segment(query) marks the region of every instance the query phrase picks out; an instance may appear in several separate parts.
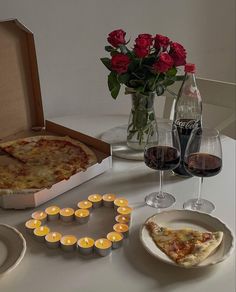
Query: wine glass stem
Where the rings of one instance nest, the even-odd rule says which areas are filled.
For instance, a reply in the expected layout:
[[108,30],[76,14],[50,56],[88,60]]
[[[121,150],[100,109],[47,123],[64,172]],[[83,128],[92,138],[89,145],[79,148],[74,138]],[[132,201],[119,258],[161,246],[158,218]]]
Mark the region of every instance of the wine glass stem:
[[160,182],[159,191],[157,197],[159,199],[163,199],[164,198],[163,189],[162,191],[163,181],[163,171],[159,171],[160,175]]
[[202,191],[203,177],[200,177],[199,179],[199,183],[198,196],[195,204],[197,205],[201,205],[201,197]]

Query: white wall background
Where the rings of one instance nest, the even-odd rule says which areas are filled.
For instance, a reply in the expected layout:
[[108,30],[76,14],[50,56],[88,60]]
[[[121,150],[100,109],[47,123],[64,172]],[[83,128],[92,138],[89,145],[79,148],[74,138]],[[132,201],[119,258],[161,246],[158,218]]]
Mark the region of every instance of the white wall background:
[[114,29],[123,28],[127,33],[127,38],[131,37],[132,41],[140,33],[165,34],[174,40],[183,43],[188,52],[188,60],[197,64],[199,77],[207,78],[231,82],[235,82],[235,0],[229,0],[142,0],[47,0],[0,0],[0,19],[17,18],[35,33],[35,37],[45,116],[51,117],[89,112],[94,113],[129,113],[129,97],[123,95],[123,90],[120,94],[117,101],[113,101],[108,92],[106,80],[108,72],[98,58],[106,55],[103,48],[106,43],[107,34]]

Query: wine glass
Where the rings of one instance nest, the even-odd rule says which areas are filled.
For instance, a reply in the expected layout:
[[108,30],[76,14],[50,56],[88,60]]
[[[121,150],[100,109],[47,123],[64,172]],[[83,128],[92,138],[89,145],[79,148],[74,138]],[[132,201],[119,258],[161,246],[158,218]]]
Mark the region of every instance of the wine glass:
[[163,172],[167,170],[172,170],[178,166],[180,162],[180,147],[179,138],[176,126],[168,122],[158,122],[158,126],[155,122],[150,126],[148,135],[147,140],[144,151],[144,160],[146,165],[150,168],[155,170],[159,170],[160,178],[160,187],[159,192],[155,192],[150,194],[146,196],[145,200],[147,205],[157,208],[165,208],[169,207],[174,204],[175,200],[174,196],[162,190],[163,184]]
[[219,132],[219,130],[202,127],[200,128],[195,128],[192,132],[187,145],[184,158],[184,164],[186,171],[195,176],[199,177],[199,184],[198,197],[195,199],[191,199],[183,204],[184,209],[188,209],[200,211],[207,213],[211,213],[215,208],[214,204],[206,199],[202,199],[202,186],[204,177],[209,177],[217,175],[221,171],[222,167],[222,149]]

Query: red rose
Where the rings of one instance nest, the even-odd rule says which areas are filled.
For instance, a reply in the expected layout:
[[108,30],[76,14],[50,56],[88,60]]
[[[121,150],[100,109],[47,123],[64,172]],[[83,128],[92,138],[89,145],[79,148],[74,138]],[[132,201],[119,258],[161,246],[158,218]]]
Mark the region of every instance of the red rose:
[[135,46],[134,48],[134,52],[137,57],[139,58],[143,58],[149,54],[149,47],[143,47]]
[[113,70],[119,74],[121,74],[127,72],[129,64],[130,64],[130,60],[128,56],[120,53],[117,54],[112,56],[111,63],[112,70]]
[[152,44],[153,40],[151,35],[149,34],[141,34],[135,39],[135,43],[136,45],[134,46],[137,46],[141,48],[143,48],[150,47]]
[[167,71],[173,66],[174,62],[172,58],[168,53],[164,52],[165,53],[161,53],[157,62],[154,63],[153,66],[154,71],[162,73]]
[[170,44],[170,50],[169,54],[170,54],[174,61],[174,65],[176,66],[180,66],[185,64],[186,62],[186,51],[184,47],[181,44],[174,42]]
[[110,44],[115,47],[117,47],[121,44],[125,44],[125,38],[126,32],[125,32],[121,29],[117,29],[119,30],[115,30],[110,33],[109,34],[107,39]]
[[158,51],[161,47],[162,48],[164,52],[167,48],[170,42],[170,39],[168,37],[161,35],[157,34],[154,39],[155,43],[154,41],[154,46]]

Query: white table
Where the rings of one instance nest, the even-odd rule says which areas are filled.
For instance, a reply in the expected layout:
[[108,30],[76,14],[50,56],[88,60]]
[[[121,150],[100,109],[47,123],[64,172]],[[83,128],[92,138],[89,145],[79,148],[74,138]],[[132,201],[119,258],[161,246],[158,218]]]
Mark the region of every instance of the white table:
[[[46,291],[69,292],[74,291],[78,292],[109,291],[116,292],[120,291],[135,292],[153,291],[198,292],[231,292],[235,291],[235,260],[234,255],[224,262],[213,267],[196,270],[186,270],[165,264],[150,256],[144,249],[139,239],[139,228],[146,218],[157,212],[154,208],[144,206],[144,196],[158,188],[158,177],[156,172],[149,169],[141,162],[118,159],[113,159],[113,168],[109,171],[43,205],[42,209],[53,204],[61,206],[70,206],[75,207],[76,202],[95,192],[100,193],[112,192],[127,197],[134,209],[130,235],[123,248],[115,251],[109,256],[104,258],[93,257],[89,259],[85,259],[76,254],[67,254],[59,250],[48,250],[45,245],[35,241],[24,231],[24,223],[30,216],[32,210],[17,211],[0,209],[0,222],[15,226],[24,234],[28,246],[26,256],[15,270],[0,279],[0,292],[39,292]],[[235,141],[225,136],[222,141],[223,149],[223,170],[219,175],[205,180],[203,191],[205,197],[213,201],[217,207],[214,214],[228,224],[231,229],[235,230]],[[84,132],[95,135],[116,125],[123,124],[127,121],[127,117],[122,116],[90,117],[73,117],[53,119],[59,123]],[[165,176],[165,189],[173,193],[178,198],[174,208],[181,209],[184,201],[194,196],[194,189],[196,190],[197,178],[183,179],[169,174]],[[97,211],[89,227],[99,234],[99,230],[96,229],[95,225],[103,224],[108,231],[111,227],[109,219],[113,214]]]

